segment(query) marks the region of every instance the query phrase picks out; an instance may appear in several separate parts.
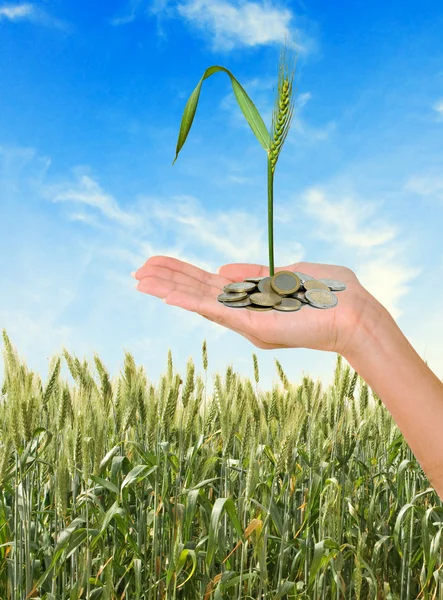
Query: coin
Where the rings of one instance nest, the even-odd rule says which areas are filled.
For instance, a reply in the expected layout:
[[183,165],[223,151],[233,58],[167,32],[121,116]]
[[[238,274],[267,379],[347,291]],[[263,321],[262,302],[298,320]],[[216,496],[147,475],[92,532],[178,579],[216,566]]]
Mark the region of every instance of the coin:
[[[309,310],[333,308],[338,304],[338,299],[331,291],[342,291],[346,289],[346,284],[340,281],[332,279],[317,279],[301,272],[279,271],[272,276],[247,278],[242,282],[234,282],[223,287],[224,293],[219,294],[217,299],[226,306],[232,308],[243,308],[259,312],[278,310],[282,312],[290,312],[302,309]],[[295,284],[295,291],[291,291]]]
[[302,303],[298,300],[294,298],[290,298],[288,297],[286,298],[282,298],[281,303],[277,305],[274,306],[274,309],[281,311],[286,311],[286,312],[299,310],[302,306]]
[[220,302],[226,302],[224,301],[230,302],[243,300],[248,297],[248,296],[247,292],[241,292],[237,293],[225,293],[219,294],[216,299]]
[[273,291],[270,285],[271,277],[265,277],[259,282],[257,288],[258,286],[259,291],[263,293],[269,293],[273,292]]
[[250,299],[252,303],[257,305],[264,306],[274,306],[281,303],[282,299],[278,294],[272,293],[255,293],[250,295]]
[[237,308],[241,308],[249,306],[251,303],[251,301],[249,297],[248,297],[243,300],[240,300],[232,302],[223,302],[224,305],[230,307]]
[[313,289],[306,292],[305,296],[309,303],[316,308],[324,309],[329,308],[333,308],[338,304],[338,300],[336,296],[330,291],[326,291],[322,289]]
[[231,283],[224,286],[223,289],[224,292],[246,292],[250,291],[255,290],[256,286],[256,284],[251,282],[234,282],[236,283]]
[[297,275],[302,283],[309,280],[314,280],[315,278],[302,272],[294,271],[293,273]]
[[343,282],[337,280],[329,279],[319,279],[317,280],[323,283],[324,283],[328,286],[331,291],[342,291],[346,290],[346,284]]
[[299,289],[301,284],[300,280],[298,276],[292,272],[288,271],[282,271],[275,273],[271,278],[270,283],[272,290],[280,295],[291,294],[295,292]]
[[308,280],[303,284],[305,289],[307,290],[318,289],[323,289],[329,291],[329,287],[324,283],[320,282],[317,280]]
[[298,291],[292,294],[291,295],[292,298],[296,299],[305,304],[308,304],[308,302],[305,297],[305,292],[301,291]]

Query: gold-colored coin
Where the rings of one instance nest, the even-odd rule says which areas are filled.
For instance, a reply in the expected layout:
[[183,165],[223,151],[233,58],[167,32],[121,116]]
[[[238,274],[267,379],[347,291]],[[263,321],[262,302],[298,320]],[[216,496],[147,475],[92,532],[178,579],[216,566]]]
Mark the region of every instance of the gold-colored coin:
[[298,300],[294,298],[282,298],[282,300],[280,304],[274,306],[273,309],[287,312],[300,310],[302,306],[302,303]]
[[272,293],[254,293],[249,296],[252,303],[261,306],[274,306],[281,303],[282,299],[278,294]]
[[264,277],[257,285],[257,286],[260,292],[265,293],[274,293],[270,285],[271,277]]
[[217,300],[220,302],[231,302],[243,300],[247,298],[248,296],[247,292],[241,292],[237,293],[222,293],[217,296]]
[[227,293],[245,292],[249,292],[256,289],[256,284],[251,282],[236,282],[225,285],[222,290]]
[[276,273],[271,277],[270,284],[273,291],[281,296],[291,294],[295,292],[300,288],[301,284],[300,278],[294,273],[289,271],[281,271]]
[[330,291],[329,287],[325,284],[316,280],[308,280],[303,283],[305,290],[320,289]]
[[246,307],[247,310],[259,311],[258,312],[270,311],[274,310],[272,306],[260,306],[252,304]]

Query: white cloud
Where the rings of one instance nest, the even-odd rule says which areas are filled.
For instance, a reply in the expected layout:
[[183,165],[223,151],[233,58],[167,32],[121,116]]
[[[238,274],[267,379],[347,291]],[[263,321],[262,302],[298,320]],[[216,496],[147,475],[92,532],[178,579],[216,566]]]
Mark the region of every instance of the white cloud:
[[13,21],[21,19],[32,18],[34,8],[32,4],[27,3],[25,4],[12,5],[0,7],[0,20],[7,19]]
[[401,308],[402,300],[411,290],[415,279],[422,273],[422,269],[412,267],[408,264],[401,264],[406,262],[396,257],[396,249],[393,247],[391,251],[373,258],[359,261],[356,269],[358,278],[361,283],[390,313],[396,320],[405,313]]
[[439,117],[443,118],[443,98],[442,98],[433,105],[433,110],[437,112]]
[[[315,224],[309,228],[316,239],[328,242],[335,246],[335,256],[343,255],[343,265],[353,269],[362,285],[396,318],[402,315],[401,301],[410,289],[409,283],[421,272],[402,258],[403,251],[402,244],[396,239],[399,233],[398,228],[387,223],[377,214],[382,212],[379,203],[369,202],[357,196],[351,191],[338,192],[337,188],[341,187],[346,190],[345,181],[337,181],[324,187],[309,187],[301,196],[300,209],[315,220]],[[288,220],[288,215],[295,214],[294,206],[288,204],[275,208],[275,216],[282,220],[286,218],[286,225],[289,230],[294,229],[295,223]],[[301,257],[293,260],[305,260]]]
[[130,0],[125,14],[119,17],[116,17],[111,20],[111,25],[123,25],[131,22],[135,20],[138,11],[143,4],[143,0]]
[[430,199],[436,199],[443,202],[443,175],[428,173],[430,174],[410,177],[405,186],[405,191],[408,191]]
[[[177,238],[193,247],[199,252],[198,248],[205,250],[205,255],[210,251],[211,255],[217,255],[230,261],[249,262],[259,262],[262,257],[267,255],[264,231],[256,218],[242,210],[226,212],[207,212],[197,199],[189,196],[178,196],[168,203],[150,200],[149,205],[149,211],[152,218],[166,229],[176,234]],[[243,244],[244,232],[254,230],[254,237],[248,239],[248,245]]]
[[70,30],[70,26],[65,22],[48,14],[44,9],[31,3],[22,3],[18,4],[12,4],[0,7],[0,21],[5,20],[14,22],[17,21],[27,21],[46,26],[53,27],[63,30],[68,31]]
[[336,129],[336,125],[335,121],[330,121],[322,126],[312,126],[302,117],[305,109],[312,97],[311,92],[303,92],[305,93],[296,94],[294,101],[294,112],[293,121],[291,126],[292,136],[290,133],[288,137],[288,142],[299,144],[300,140],[301,139],[309,144],[328,139],[335,130]]
[[316,229],[316,236],[335,242],[340,242],[354,248],[372,248],[384,244],[393,240],[398,232],[396,227],[386,224],[380,219],[375,218],[369,223],[369,219],[377,209],[376,205],[361,201],[356,201],[353,197],[336,193],[328,193],[318,187],[314,187],[307,190],[303,196],[302,201],[303,211],[317,219],[319,225]]
[[178,12],[186,20],[210,37],[214,50],[230,50],[236,47],[266,45],[284,42],[285,38],[291,40],[291,32],[290,27],[293,15],[289,9],[280,9],[264,3],[260,4],[252,2],[229,2],[225,0],[187,0],[186,2],[178,5]]
[[[124,226],[135,226],[137,222],[136,216],[123,211],[113,197],[103,191],[99,184],[87,175],[81,175],[78,182],[73,185],[50,187],[46,188],[46,195],[51,197],[52,201],[57,202],[76,202],[86,204],[97,209],[106,217],[111,220],[116,221]],[[78,220],[86,222],[90,224],[96,224],[94,218],[83,213],[71,213],[68,217],[72,220]]]
[[[185,0],[181,2],[174,0],[153,0],[149,3],[144,0],[130,0],[125,13],[111,20],[112,25],[121,25],[129,23],[141,16],[154,16],[160,20],[174,18],[181,18],[205,37],[214,51],[228,51],[236,48],[278,44],[293,42],[299,53],[307,54],[317,50],[317,43],[304,31],[294,26],[294,14],[290,9],[274,5],[268,0],[257,2],[242,0]],[[164,30],[159,26],[158,34],[164,37]]]

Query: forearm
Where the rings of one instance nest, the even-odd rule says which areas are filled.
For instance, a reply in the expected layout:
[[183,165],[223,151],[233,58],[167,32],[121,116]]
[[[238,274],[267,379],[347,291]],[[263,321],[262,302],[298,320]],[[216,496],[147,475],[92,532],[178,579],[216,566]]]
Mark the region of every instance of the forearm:
[[443,501],[443,384],[420,357],[408,341],[387,310],[369,294],[370,299],[367,311],[350,349],[343,354],[352,367],[381,399],[395,421],[426,475],[439,496]]

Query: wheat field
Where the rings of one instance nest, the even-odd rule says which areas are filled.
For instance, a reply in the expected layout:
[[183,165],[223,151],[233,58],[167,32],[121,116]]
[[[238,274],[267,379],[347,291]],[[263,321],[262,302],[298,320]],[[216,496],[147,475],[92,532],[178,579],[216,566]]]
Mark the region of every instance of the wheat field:
[[[261,390],[258,359],[253,353],[254,381],[239,376],[230,365],[224,374],[210,374],[205,341],[198,369],[190,357],[185,374],[176,373],[170,351],[165,372],[156,384],[149,380],[144,366],[137,366],[127,351],[120,374],[112,378],[97,354],[92,366],[65,351],[50,360],[47,382],[27,369],[3,329],[4,376],[0,404],[0,600],[151,599],[219,600],[224,599],[422,599],[443,600],[443,506],[382,402],[338,354],[331,384],[325,391],[307,375],[298,385],[291,383],[276,359],[278,383],[269,391]],[[206,394],[208,375],[213,376],[213,394]],[[72,381],[62,378],[62,366]]]

